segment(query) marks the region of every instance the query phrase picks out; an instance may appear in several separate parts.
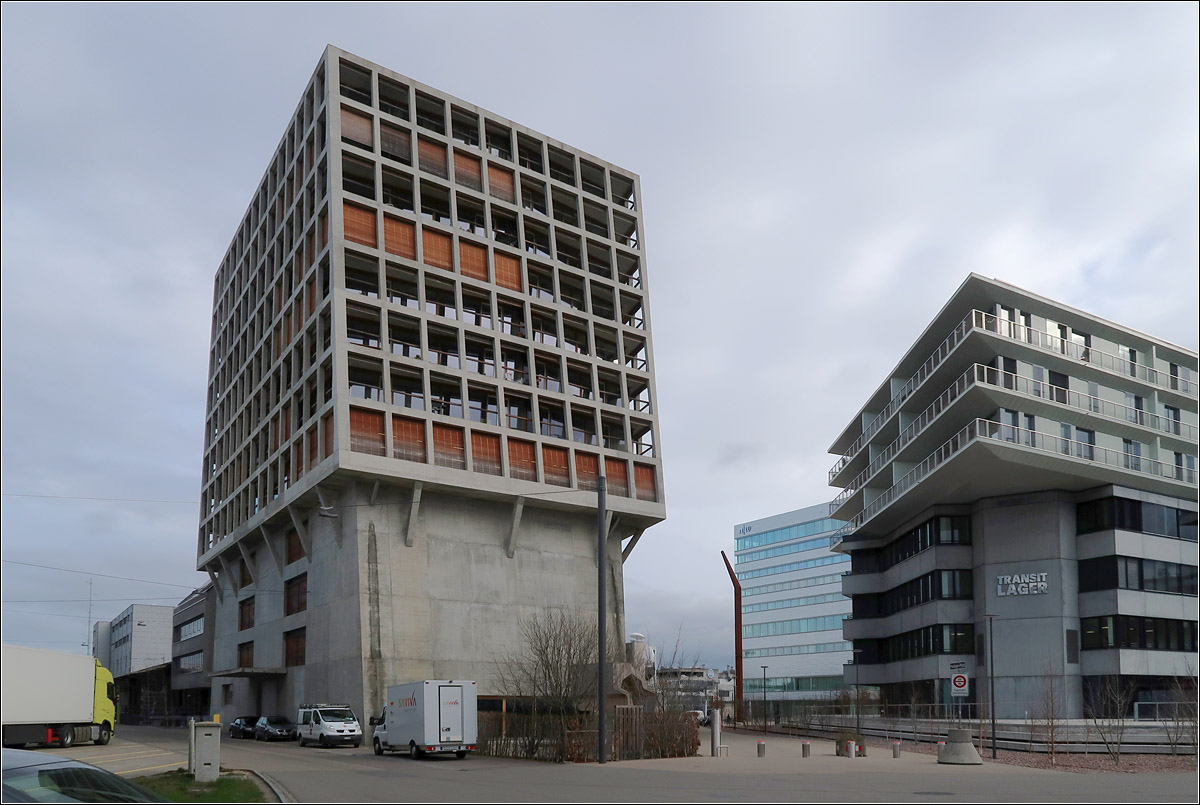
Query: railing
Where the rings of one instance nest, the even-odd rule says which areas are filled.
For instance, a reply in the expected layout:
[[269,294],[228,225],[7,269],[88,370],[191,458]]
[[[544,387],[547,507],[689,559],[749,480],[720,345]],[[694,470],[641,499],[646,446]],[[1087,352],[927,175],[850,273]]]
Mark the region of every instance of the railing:
[[390,345],[392,354],[397,354],[406,357],[419,359],[421,356],[421,351],[419,345],[408,342],[396,340],[391,340]]
[[1049,401],[1088,412],[1116,422],[1131,423],[1157,431],[1178,435],[1193,442],[1197,437],[1197,428],[1190,424],[1091,396],[977,363],[962,375],[928,407],[833,500],[830,505],[830,514],[838,509],[910,442],[923,431],[955,400],[973,385],[982,384]]
[[1143,364],[1139,364],[1079,343],[1011,322],[978,310],[971,310],[955,328],[864,430],[829,472],[829,482],[864,448],[874,434],[898,411],[900,406],[945,359],[954,348],[974,329],[985,330],[1049,352],[1060,354],[1125,377],[1135,377],[1153,385],[1196,397],[1196,391],[1186,379],[1162,373]]
[[882,411],[864,428],[863,432],[852,444],[829,472],[829,479],[831,483],[836,476],[868,442],[899,408],[899,407],[966,336],[975,326],[975,317],[984,315],[979,311],[971,311],[952,331],[898,393],[894,395]]
[[1065,439],[985,419],[975,419],[945,442],[933,453],[867,506],[835,534],[843,535],[855,530],[977,439],[1017,444],[1044,452],[1102,464],[1148,475],[1196,484],[1195,472],[1137,455],[1113,450],[1088,443]]

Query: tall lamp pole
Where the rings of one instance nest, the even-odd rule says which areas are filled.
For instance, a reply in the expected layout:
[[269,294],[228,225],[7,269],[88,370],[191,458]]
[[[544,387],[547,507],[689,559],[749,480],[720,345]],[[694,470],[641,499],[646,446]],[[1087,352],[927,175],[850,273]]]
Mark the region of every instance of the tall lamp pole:
[[607,620],[606,615],[607,532],[606,521],[606,476],[600,473],[597,478],[597,560],[598,582],[598,671],[597,703],[598,727],[597,733],[598,747],[598,762],[603,765],[607,760],[606,709],[607,684],[606,665]]
[[996,736],[996,721],[994,659],[993,622],[996,616],[995,614],[984,614],[987,623],[988,643],[988,673],[990,693],[989,697],[990,701],[991,739],[992,758],[997,759]]
[[761,667],[763,671],[763,700],[764,704],[763,725],[764,735],[767,731],[767,678],[766,673],[769,666],[767,665],[762,665]]
[[863,649],[852,649],[853,657],[853,662],[855,669],[855,680],[854,684],[855,694],[855,701],[854,705],[856,720],[856,741],[861,735],[861,696],[859,682],[859,656],[863,651]]

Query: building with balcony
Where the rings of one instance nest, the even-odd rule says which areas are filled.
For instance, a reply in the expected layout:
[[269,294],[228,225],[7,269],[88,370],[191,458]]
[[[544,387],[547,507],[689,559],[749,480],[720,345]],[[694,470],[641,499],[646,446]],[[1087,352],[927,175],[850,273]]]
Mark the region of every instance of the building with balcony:
[[[842,637],[842,621],[851,614],[851,601],[842,593],[841,582],[851,557],[831,551],[834,536],[843,523],[829,518],[829,504],[820,504],[734,526],[735,552],[734,570],[741,587],[741,633],[738,649],[742,655],[742,696],[753,702],[763,701],[764,683],[767,701],[828,698],[833,690],[844,689],[843,667],[852,657],[852,645]],[[758,672],[767,666],[765,675]]]
[[[1111,679],[1135,690],[1139,701],[1169,698],[1173,677],[1195,671],[1197,603],[1197,353],[992,279],[970,275],[830,447],[839,457],[828,478],[844,491],[830,505],[830,516],[845,521],[835,548],[852,559],[842,587],[854,604],[843,634],[855,644],[862,683],[878,685],[889,701],[950,702],[950,671],[965,667],[971,680],[969,701],[983,700],[988,668],[994,666],[997,714],[1014,719],[1035,711],[1052,688],[1067,717],[1080,717]],[[989,620],[995,655],[987,656]]]
[[606,478],[610,633],[624,635],[622,563],[646,528],[665,517],[639,181],[633,173],[395,72],[329,46],[312,75],[216,272],[197,567],[210,573],[214,587],[212,707],[221,713],[290,712],[301,701],[349,701],[364,713],[378,708],[388,684],[419,678],[475,678],[483,696],[497,693],[496,664],[518,649],[521,617],[550,607],[590,610],[596,605],[597,479]]

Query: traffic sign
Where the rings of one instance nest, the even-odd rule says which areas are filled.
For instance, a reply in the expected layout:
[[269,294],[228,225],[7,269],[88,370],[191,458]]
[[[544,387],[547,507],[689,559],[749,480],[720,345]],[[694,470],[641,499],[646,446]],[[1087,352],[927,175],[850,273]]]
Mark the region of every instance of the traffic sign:
[[969,694],[969,676],[965,673],[954,673],[951,678],[951,693],[952,697],[967,697]]

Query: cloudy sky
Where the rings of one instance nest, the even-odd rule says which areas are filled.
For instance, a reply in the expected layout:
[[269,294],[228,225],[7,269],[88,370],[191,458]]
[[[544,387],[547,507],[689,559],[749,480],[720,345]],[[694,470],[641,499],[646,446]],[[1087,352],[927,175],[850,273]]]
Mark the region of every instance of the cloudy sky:
[[731,547],[733,524],[829,500],[827,447],[969,271],[992,276],[1194,349],[1197,345],[1198,14],[1196,4],[932,5],[437,5],[67,5],[4,3],[2,13],[2,433],[3,640],[76,651],[87,638],[89,574],[93,619],[112,618],[131,602],[171,604],[207,578],[193,571],[213,274],[326,42],[331,43],[637,172],[641,177],[669,520],[646,533],[626,566],[627,627],[717,666],[733,662],[731,591],[718,551]]

